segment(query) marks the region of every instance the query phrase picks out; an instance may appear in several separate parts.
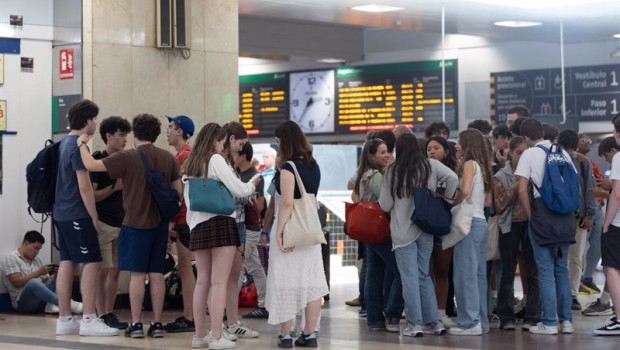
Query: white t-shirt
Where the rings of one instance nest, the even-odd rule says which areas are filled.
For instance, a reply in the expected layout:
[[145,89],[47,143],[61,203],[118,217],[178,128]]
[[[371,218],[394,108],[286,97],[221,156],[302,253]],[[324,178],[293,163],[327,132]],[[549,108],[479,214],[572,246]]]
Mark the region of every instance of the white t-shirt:
[[[520,159],[514,175],[523,177],[527,179],[531,179],[536,186],[541,187],[545,171],[545,166],[547,155],[544,150],[535,146],[541,145],[549,149],[551,146],[551,141],[545,140],[535,144],[537,145],[524,151]],[[569,163],[573,165],[574,172],[577,172],[568,153],[562,149],[563,153]],[[533,190],[534,198],[540,198],[541,196],[535,187]]]
[[[620,181],[620,153],[616,153],[613,157],[612,162],[610,178],[611,180]],[[620,211],[619,209],[616,213],[614,218],[611,224],[617,227],[620,227]]]

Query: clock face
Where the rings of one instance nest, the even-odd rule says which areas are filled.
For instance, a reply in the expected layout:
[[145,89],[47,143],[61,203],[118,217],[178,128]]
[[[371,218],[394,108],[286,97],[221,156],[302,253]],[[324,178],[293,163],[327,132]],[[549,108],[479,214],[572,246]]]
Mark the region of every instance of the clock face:
[[323,133],[334,132],[334,70],[320,71],[297,73],[290,73],[290,119],[296,122],[302,129],[305,133]]

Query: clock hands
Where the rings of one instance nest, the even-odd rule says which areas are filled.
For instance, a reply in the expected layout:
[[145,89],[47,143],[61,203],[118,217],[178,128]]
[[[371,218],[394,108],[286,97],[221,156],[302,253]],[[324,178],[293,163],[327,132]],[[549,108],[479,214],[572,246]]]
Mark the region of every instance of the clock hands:
[[315,103],[313,102],[318,102],[322,100],[322,97],[317,98],[316,100],[311,96],[307,102],[300,116],[300,118],[297,123],[301,123],[305,116],[307,111],[308,111],[309,107],[313,105]]

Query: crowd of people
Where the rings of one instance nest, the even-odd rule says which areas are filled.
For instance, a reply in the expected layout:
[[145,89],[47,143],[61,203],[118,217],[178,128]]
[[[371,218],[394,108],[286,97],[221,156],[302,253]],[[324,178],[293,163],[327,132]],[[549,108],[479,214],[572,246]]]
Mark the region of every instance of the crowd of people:
[[[360,243],[360,279],[359,296],[345,304],[360,307],[360,316],[366,317],[370,331],[402,332],[405,336],[420,337],[425,334],[480,335],[490,332],[490,322],[499,321],[499,329],[509,331],[519,327],[535,334],[574,333],[572,310],[580,310],[585,316],[613,316],[593,333],[599,335],[620,335],[620,326],[612,306],[614,299],[620,298],[620,287],[617,283],[619,262],[613,251],[618,244],[615,238],[617,205],[614,190],[620,166],[620,157],[613,161],[620,139],[620,116],[614,118],[614,136],[603,139],[598,154],[612,164],[611,176],[608,180],[587,156],[593,144],[588,135],[569,129],[562,130],[531,117],[526,107],[515,107],[508,111],[506,123],[493,127],[487,120],[475,120],[459,133],[457,142],[450,141],[450,127],[442,122],[432,123],[425,130],[425,139],[417,139],[408,128],[368,133],[357,171],[349,181],[348,188],[353,190],[352,200],[378,202],[384,211],[390,213],[390,237],[384,242]],[[452,227],[449,235],[422,231],[411,215],[416,212],[415,188],[425,188],[452,204]],[[570,199],[571,210],[561,211],[548,203],[546,195],[551,187],[555,196]],[[607,281],[602,292],[593,281],[593,274],[601,256]],[[524,294],[521,300],[514,298],[514,284],[518,265]],[[583,310],[578,295],[600,293],[600,297]],[[408,325],[401,330],[398,322],[404,308]],[[456,234],[462,222],[467,222],[465,234]],[[602,209],[605,198],[609,198],[606,216]],[[435,220],[447,220],[438,211]],[[554,173],[558,163],[566,166]]]
[[[270,324],[280,325],[277,347],[316,347],[322,298],[329,293],[319,244],[291,247],[284,244],[286,227],[292,216],[295,200],[318,191],[322,175],[309,142],[298,125],[288,120],[274,130],[278,151],[268,148],[264,154],[265,168],[260,172],[253,164],[254,153],[247,132],[239,122],[205,124],[194,137],[195,125],[188,116],[168,117],[167,142],[177,151],[176,156],[154,145],[161,131],[161,122],[151,114],[139,114],[130,122],[120,117],[107,117],[98,127],[106,149],[91,154],[86,144],[97,129],[98,105],[86,99],[72,105],[68,115],[71,132],[61,141],[53,219],[58,232],[60,265],[43,264],[37,255],[45,241],[40,232],[27,232],[21,246],[2,262],[3,280],[9,290],[13,306],[17,312],[58,312],[56,335],[110,336],[145,337],[142,314],[146,280],[153,312],[146,336],[160,338],[167,332],[193,332],[192,348],[233,349],[238,338],[254,338],[260,335],[239,320],[238,298],[243,270],[255,280],[259,304],[243,318],[267,318]],[[620,302],[620,198],[620,118],[614,119],[614,136],[602,140],[598,154],[612,164],[611,177],[607,180],[587,156],[592,143],[588,136],[569,129],[560,131],[531,117],[523,106],[509,110],[506,123],[492,127],[487,120],[476,120],[458,134],[458,142],[450,141],[450,126],[440,122],[427,126],[423,140],[406,127],[369,133],[362,149],[359,165],[349,182],[353,201],[375,201],[390,217],[390,235],[384,242],[360,243],[360,274],[359,297],[346,304],[358,306],[371,331],[399,332],[406,336],[441,335],[481,335],[490,331],[490,323],[498,318],[500,330],[524,329],[536,334],[574,333],[572,310],[581,310],[580,293],[600,292],[600,297],[581,312],[587,316],[613,316],[593,334],[620,335],[620,325],[611,306]],[[426,232],[411,218],[416,209],[414,191],[423,187],[460,210],[451,219],[467,229],[460,235]],[[172,240],[176,247],[183,294],[183,315],[163,325],[165,251]],[[578,179],[578,190],[566,182],[561,191],[578,193],[574,211],[560,213],[550,208],[544,196],[551,180],[546,169],[552,151],[556,161],[571,164],[562,177]],[[190,205],[199,195],[188,186],[192,179],[215,180],[235,197],[234,211],[225,213]],[[164,176],[178,195],[182,207],[171,221],[165,220],[148,182],[147,167]],[[113,312],[120,271],[129,271],[130,322],[121,322]],[[593,281],[593,273],[601,255],[607,281],[602,292]],[[71,300],[74,272],[83,263],[80,282],[82,304]],[[259,261],[258,246],[271,242],[267,274]],[[518,265],[523,289],[523,299],[514,303],[514,282]],[[293,323],[299,311],[303,313],[302,331],[295,341]],[[125,150],[128,134],[132,133],[135,149]],[[601,209],[608,198],[606,215]],[[195,256],[196,278],[191,265]],[[407,324],[400,328],[404,312]]]

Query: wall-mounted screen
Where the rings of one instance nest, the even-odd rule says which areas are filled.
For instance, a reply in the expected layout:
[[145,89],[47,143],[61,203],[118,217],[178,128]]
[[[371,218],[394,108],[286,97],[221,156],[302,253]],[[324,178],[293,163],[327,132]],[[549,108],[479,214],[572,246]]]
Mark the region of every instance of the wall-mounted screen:
[[[441,61],[420,62],[344,67],[338,69],[249,75],[240,77],[240,120],[249,133],[255,135],[272,135],[276,124],[288,119],[295,121],[307,134],[339,134],[364,133],[370,130],[391,129],[399,125],[409,126],[415,131],[421,131],[430,123],[443,120],[442,103],[442,72]],[[457,129],[457,60],[445,60],[446,121],[452,128]]]

